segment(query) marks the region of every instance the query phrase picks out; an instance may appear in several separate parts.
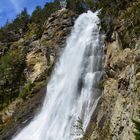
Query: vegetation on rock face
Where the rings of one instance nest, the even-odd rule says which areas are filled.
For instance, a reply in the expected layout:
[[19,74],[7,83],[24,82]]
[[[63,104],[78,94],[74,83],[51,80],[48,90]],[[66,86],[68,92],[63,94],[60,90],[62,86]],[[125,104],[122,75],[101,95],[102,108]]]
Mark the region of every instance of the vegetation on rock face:
[[28,32],[29,28],[28,28],[31,23],[36,25],[37,26],[36,31],[37,29],[36,33],[40,35],[43,31],[42,30],[43,25],[45,21],[50,15],[52,13],[58,10],[59,8],[59,4],[58,2],[54,2],[52,3],[46,3],[46,4],[43,9],[41,7],[37,6],[32,15],[33,16],[29,16],[28,12],[27,14],[27,9],[25,9],[19,14],[17,16],[11,23],[7,22],[4,27],[3,26],[0,30],[0,41],[3,42],[11,42],[16,41],[26,33]]
[[[11,22],[6,21],[8,22],[0,29],[0,42],[11,42],[16,41],[26,33],[31,31],[30,30],[29,28],[32,24],[36,26],[35,31],[36,35],[40,38],[43,32],[43,25],[44,23],[51,14],[60,9],[60,5],[59,1],[61,0],[54,0],[54,2],[48,3],[47,2],[43,9],[39,6],[37,6],[30,17],[28,13],[27,14],[27,9],[24,9],[19,15],[18,13],[17,17]],[[81,0],[67,0],[67,8],[72,10],[78,13],[84,12],[85,10],[89,9],[93,9],[94,7],[94,2],[91,0],[85,0],[87,1]]]
[[[140,37],[140,20],[139,16],[140,10],[140,1],[136,0],[123,0],[125,1],[116,0],[112,1],[110,0],[106,1],[100,0],[98,2],[98,8],[102,9],[101,10],[100,16],[102,21],[101,26],[102,26],[102,30],[106,33],[107,36],[106,41],[109,43],[115,41],[113,40],[112,39],[112,33],[115,31],[117,31],[121,40],[123,49],[130,48],[130,49],[133,53],[133,49],[136,49],[136,42],[137,44]],[[136,140],[139,140],[140,138],[140,121],[136,119],[137,120],[133,120],[134,126],[135,124],[135,129],[134,133]],[[137,93],[135,92],[133,94],[135,97]],[[137,55],[133,54],[133,58],[134,57]],[[110,66],[109,71],[111,71],[111,67]],[[135,110],[132,105],[131,108]],[[129,62],[125,62],[126,65]],[[138,102],[139,99],[135,99],[138,100],[135,102]],[[129,133],[132,133],[132,129],[131,127],[131,132]],[[111,58],[110,60],[113,62],[113,61]],[[116,69],[115,72],[116,73],[117,73]],[[122,131],[121,129],[120,134]],[[122,49],[121,53],[123,51]]]
[[25,9],[18,15],[17,16],[12,23],[7,22],[5,26],[0,29],[0,41],[3,42],[12,42],[18,40],[21,36],[23,34],[28,31],[27,25],[29,21],[29,16],[27,12],[27,9]]
[[14,98],[18,96],[19,92],[19,88],[24,80],[25,79],[23,71],[24,71],[25,65],[25,52],[22,50],[17,49],[19,50],[8,51],[5,55],[1,57],[0,62],[0,107],[2,107],[2,104],[10,102]]
[[107,41],[111,41],[111,36],[114,30],[118,31],[119,34],[121,38],[123,45],[124,48],[129,47],[133,47],[135,43],[138,38],[140,31],[140,25],[139,27],[140,20],[139,16],[140,10],[140,1],[136,0],[122,0],[124,1],[118,0],[113,0],[115,1],[109,0],[105,1],[103,0],[99,0],[97,3],[96,7],[101,10],[100,16],[101,20],[101,25],[102,29],[107,35]]
[[[55,1],[50,3],[46,3],[46,4],[43,9],[39,6],[37,6],[30,17],[28,13],[27,14],[27,9],[25,9],[19,14],[17,16],[11,23],[7,21],[7,22],[4,27],[3,26],[0,30],[0,41],[3,42],[13,42],[19,40],[19,38],[23,36],[25,33],[30,32],[30,25],[33,25],[37,27],[33,30],[35,30],[35,34],[37,35],[37,38],[40,38],[43,32],[43,25],[44,23],[51,14],[60,9],[60,7],[59,0],[55,0]],[[92,0],[86,0],[86,2],[83,0],[67,0],[67,8],[75,11],[78,13],[80,13],[86,10],[94,7],[94,4]]]
[[134,125],[135,123],[135,128],[136,130],[134,132],[135,138],[136,140],[140,140],[140,121],[136,120],[133,120]]
[[[138,119],[133,119],[132,122],[133,120],[135,130],[133,132],[135,136],[135,138],[136,140],[140,140],[140,111],[138,107],[137,113]],[[138,82],[137,93],[138,91],[138,96],[139,96],[140,94],[140,86]],[[140,98],[138,97],[138,99],[139,101]]]
[[25,99],[26,99],[26,96],[29,95],[30,91],[31,93],[32,87],[35,85],[31,82],[29,82],[26,84],[25,85],[21,90],[19,96],[20,98]]
[[140,20],[139,16],[140,10],[140,1],[134,1],[134,2],[130,4],[130,6],[125,10],[127,11],[123,11],[125,12],[121,14],[120,19],[123,19],[122,23],[123,25],[122,33],[120,34],[125,47],[129,46],[131,49],[134,45],[135,46],[136,39],[137,41],[140,35]]

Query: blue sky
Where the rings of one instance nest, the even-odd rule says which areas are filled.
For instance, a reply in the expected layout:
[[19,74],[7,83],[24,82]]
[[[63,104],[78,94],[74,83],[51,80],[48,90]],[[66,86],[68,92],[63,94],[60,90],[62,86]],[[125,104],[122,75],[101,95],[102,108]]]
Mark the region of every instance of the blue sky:
[[19,13],[26,7],[29,13],[31,14],[33,10],[34,10],[37,5],[44,6],[45,3],[48,2],[53,1],[51,0],[0,0],[0,27],[4,25],[4,23],[8,20],[10,21],[15,18],[15,16]]

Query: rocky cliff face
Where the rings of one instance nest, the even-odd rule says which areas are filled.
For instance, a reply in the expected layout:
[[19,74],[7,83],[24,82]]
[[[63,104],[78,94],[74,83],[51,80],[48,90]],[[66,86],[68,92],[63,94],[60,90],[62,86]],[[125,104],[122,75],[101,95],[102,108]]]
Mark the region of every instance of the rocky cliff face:
[[[133,132],[134,128],[133,127],[132,119],[136,118],[136,111],[138,108],[139,85],[139,80],[140,58],[139,60],[140,52],[140,48],[135,47],[134,49],[127,48],[123,49],[122,48],[122,44],[117,33],[118,32],[114,32],[114,35],[111,37],[114,38],[112,42],[106,44],[105,67],[105,76],[103,82],[103,84],[104,90],[96,109],[94,113],[93,114],[91,122],[89,128],[90,126],[89,132],[91,135],[91,139],[94,140],[127,140],[134,139]],[[136,46],[140,45],[138,41]]]
[[[138,33],[139,29],[139,23],[138,25],[139,20],[137,18],[140,4],[139,1],[127,1],[127,5],[122,8],[116,5],[117,11],[113,8],[107,9],[107,5],[103,7],[104,9],[103,20],[105,20],[106,32],[107,39],[105,43],[105,60],[104,67],[105,73],[103,81],[101,81],[104,89],[101,97],[91,119],[91,122],[87,131],[85,138],[89,136],[91,140],[134,140],[135,138],[133,132],[135,130],[134,125],[132,121],[134,119],[138,119],[138,114],[137,110],[139,109],[140,81],[140,34]],[[119,0],[117,4],[119,5]],[[109,12],[112,10],[112,13]]]
[[24,126],[30,121],[41,104],[44,96],[46,92],[46,84],[48,80],[54,64],[55,61],[56,63],[56,59],[59,54],[60,50],[65,46],[66,41],[66,37],[70,32],[73,25],[76,14],[73,12],[69,10],[64,9],[58,11],[50,16],[44,25],[44,32],[41,38],[41,39],[34,38],[34,34],[31,36],[25,39],[26,38],[20,38],[19,41],[14,42],[10,47],[12,50],[25,47],[27,49],[26,60],[26,66],[25,70],[24,70],[27,83],[26,85],[32,85],[30,91],[29,91],[25,89],[25,93],[21,95],[21,99],[20,96],[13,101],[0,112],[0,140],[5,140],[10,139],[13,134]]
[[55,61],[57,55],[60,48],[63,48],[66,42],[66,36],[69,34],[73,24],[75,16],[76,16],[74,12],[67,10],[63,9],[51,15],[46,22],[44,26],[44,32],[41,39],[40,40],[36,40],[30,43],[29,46],[31,46],[31,49],[27,55],[26,59],[27,65],[27,73],[26,73],[28,81],[32,81],[32,82],[40,80],[42,80],[43,76],[50,71]]

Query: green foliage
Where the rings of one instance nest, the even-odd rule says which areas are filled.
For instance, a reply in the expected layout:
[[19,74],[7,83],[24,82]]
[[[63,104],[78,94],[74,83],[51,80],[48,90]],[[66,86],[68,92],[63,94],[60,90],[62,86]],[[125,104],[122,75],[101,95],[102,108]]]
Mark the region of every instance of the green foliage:
[[124,26],[125,28],[122,32],[121,36],[124,46],[129,47],[135,46],[134,44],[136,39],[138,39],[140,35],[140,20],[139,16],[140,10],[140,1],[136,2],[133,2],[121,16],[121,19],[124,19]]
[[43,13],[45,17],[46,20],[52,13],[53,13],[60,9],[60,5],[58,1],[53,1],[55,2],[47,3],[46,4],[43,9]]
[[117,17],[119,14],[121,10],[125,10],[129,4],[130,2],[130,0],[122,0],[124,1],[120,0],[98,0],[97,5],[98,9],[102,9],[102,14],[107,14],[108,16],[112,16]]
[[16,41],[29,30],[31,30],[27,27],[29,27],[29,24],[36,24],[36,27],[35,34],[40,38],[43,32],[43,25],[45,21],[51,14],[59,9],[59,2],[55,1],[57,2],[46,3],[46,4],[43,9],[39,6],[37,6],[35,10],[33,12],[31,18],[29,15],[26,8],[19,14],[16,17],[10,24],[7,20],[7,22],[0,30],[0,41],[3,42],[12,42]]
[[83,12],[83,7],[82,9],[81,1],[79,0],[67,0],[67,6],[68,8],[73,10],[79,13],[80,11],[80,13]]
[[7,22],[4,27],[3,26],[0,30],[0,41],[3,41],[8,40],[8,29],[9,23]]
[[37,6],[35,10],[33,12],[31,18],[31,22],[32,22],[36,24],[42,25],[45,20],[46,19],[42,9],[40,6]]
[[133,120],[133,122],[135,125],[135,129],[134,133],[135,137],[136,140],[140,140],[140,121],[136,120]]
[[[0,29],[0,40],[1,44],[5,44],[0,46],[0,52],[2,52],[2,54],[0,58],[0,106],[4,103],[8,103],[14,99],[15,98],[19,96],[19,87],[23,86],[23,85],[25,81],[24,71],[25,65],[25,60],[26,52],[24,52],[24,48],[20,49],[11,50],[8,48],[11,48],[11,44],[14,45],[18,46],[20,45],[19,40],[21,37],[25,40],[32,39],[33,36],[37,39],[41,38],[44,28],[44,24],[48,17],[53,13],[60,9],[60,5],[59,0],[55,0],[54,2],[48,3],[42,8],[38,6],[36,8],[30,17],[26,9],[23,9],[23,11],[17,15],[15,19],[11,22],[6,21],[8,22]],[[80,13],[92,7],[93,9],[93,4],[92,0],[67,0],[68,4],[67,8],[75,11],[79,13]],[[26,86],[25,88],[20,95],[21,97],[25,98],[29,90],[26,89]]]
[[9,48],[9,44],[0,44],[0,57],[5,54],[8,50]]
[[139,37],[140,29],[139,23],[140,23],[139,15],[140,11],[140,1],[136,0],[113,0],[115,1],[110,0],[104,1],[106,0],[98,0],[96,7],[99,9],[101,9],[99,16],[101,20],[101,30],[105,32],[107,36],[106,41],[111,41],[111,36],[114,30],[118,30],[121,26],[122,27],[120,32],[119,33],[124,48],[134,46],[135,40],[135,38]]
[[20,98],[25,99],[26,99],[27,95],[29,95],[32,89],[32,87],[35,85],[31,82],[30,82],[26,84],[21,91],[19,95]]
[[[0,108],[5,103],[7,104],[13,100],[15,98],[19,96],[20,88],[25,82],[25,80],[24,69],[26,65],[25,62],[26,53],[28,53],[23,49],[25,48],[20,49],[10,50],[10,45],[15,43],[18,47],[18,41],[21,37],[25,39],[29,39],[33,37],[37,38],[37,39],[41,37],[44,29],[44,23],[45,21],[50,15],[51,14],[59,9],[59,2],[54,2],[50,3],[46,3],[46,5],[42,8],[38,6],[36,8],[31,17],[29,15],[26,8],[19,14],[16,17],[10,24],[7,20],[7,22],[0,30],[0,40],[1,44],[5,44],[0,46],[0,52],[2,52],[0,60]],[[20,97],[25,98],[25,97],[28,92],[30,88],[26,85],[24,89],[20,94]]]
[[[43,31],[43,27],[44,23],[51,14],[60,9],[60,0],[55,0],[54,2],[46,3],[44,7],[44,8],[39,7],[41,6],[37,6],[35,10],[33,12],[31,16],[29,16],[29,15],[26,8],[19,14],[16,17],[10,24],[7,20],[7,22],[4,27],[3,26],[0,30],[0,41],[3,42],[12,42],[16,41],[22,36],[26,34],[30,30],[29,27],[30,23],[32,25],[33,23],[36,27],[36,29],[34,30],[37,37],[40,38],[42,35]],[[81,13],[87,10],[88,9],[92,9],[96,6],[95,5],[93,1],[94,0],[67,0],[67,8],[73,10],[78,13]],[[29,36],[29,33],[28,34]]]
[[81,118],[78,118],[77,122],[76,123],[73,127],[74,131],[73,134],[72,134],[75,140],[82,140],[81,136],[82,138],[84,134],[83,125],[83,123]]
[[27,12],[27,9],[24,9],[21,13],[17,15],[17,16],[13,21],[12,23],[7,22],[5,26],[0,29],[0,41],[5,42],[14,41],[19,38],[15,37],[18,36],[19,36],[24,33],[28,30],[27,25],[29,21],[29,16]]
[[[50,15],[59,9],[59,2],[52,2],[50,3],[45,3],[47,4],[43,7],[45,8],[42,8],[39,6],[38,5],[32,14],[31,19],[30,17],[31,22],[32,23],[28,24],[29,29],[28,31],[28,35],[31,30],[33,35],[34,33],[38,39],[39,38],[42,36],[44,25],[43,27],[44,23]],[[31,36],[31,33],[30,34]]]
[[81,13],[87,10],[88,9],[93,9],[94,7],[94,2],[91,0],[85,0],[87,1],[83,0],[67,0],[68,5],[67,3],[68,10],[69,9],[71,9],[77,12],[77,13]]
[[83,122],[81,118],[78,118],[77,123],[76,121],[76,125],[74,125],[74,127],[75,133],[74,131],[73,135],[75,139],[76,140],[90,140],[90,136],[89,135],[85,133],[83,126]]
[[21,30],[21,33],[24,32],[28,31],[27,30],[27,25],[29,21],[29,16],[27,12],[27,9],[26,8],[18,15],[17,16],[13,22],[13,24],[12,22],[9,26],[9,29],[16,31],[20,32],[18,31]]
[[110,126],[110,122],[107,121],[104,125],[102,136],[103,139],[104,137],[104,140],[108,140],[111,139]]
[[45,8],[42,8],[39,6],[38,5],[32,14],[31,18],[31,22],[36,23],[34,24],[41,25],[42,26],[47,18],[53,13],[59,9],[59,2],[53,2],[49,3],[46,3],[44,7]]
[[[33,13],[31,17],[31,23],[27,26],[30,26],[29,29],[30,30],[34,31],[34,34],[38,37],[36,38],[40,38],[43,32],[44,24],[44,23],[51,14],[59,9],[59,3],[57,2],[53,2],[51,3],[46,3],[46,4],[43,9],[39,6],[37,6]],[[31,26],[33,27],[31,30]]]
[[26,40],[32,38],[34,36],[36,36],[36,38],[40,38],[42,35],[43,31],[43,27],[39,26],[36,24],[32,22],[33,23],[29,23],[28,26],[28,31],[24,36],[25,41]]
[[7,52],[7,54],[2,57],[0,61],[0,74],[1,80],[5,80],[3,81],[8,80],[6,81],[10,83],[12,81],[10,80],[15,80],[15,74],[16,74],[21,71],[24,66],[24,60],[23,56],[24,58],[23,54],[20,54],[22,53],[18,51],[20,50],[14,50],[16,51],[11,51]]
[[[140,113],[139,104],[138,106],[137,115],[137,119],[132,119],[133,125],[134,123],[134,128],[135,128],[133,132],[135,136],[135,138],[136,140],[140,140]],[[138,94],[138,99],[137,99],[139,103],[140,99],[139,97],[140,93],[140,87],[139,82],[136,89],[136,93]]]
[[101,30],[104,31],[107,35],[107,41],[110,41],[111,39],[111,35],[114,28],[114,24],[116,24],[116,20],[119,14],[119,13],[126,5],[126,4],[121,6],[124,7],[122,8],[119,6],[117,5],[120,5],[126,1],[124,0],[123,2],[120,0],[98,0],[98,2],[96,4],[97,9],[101,9],[99,16],[101,20]]
[[95,9],[96,11],[96,2],[93,2],[93,0],[86,0],[87,3],[91,10],[92,8],[92,10]]
[[24,50],[16,50],[12,51],[8,51],[5,55],[1,57],[0,62],[0,107],[3,103],[7,103],[10,102],[13,98],[18,96],[19,92],[19,87],[22,83],[24,80],[24,76],[23,72],[25,67],[25,54]]

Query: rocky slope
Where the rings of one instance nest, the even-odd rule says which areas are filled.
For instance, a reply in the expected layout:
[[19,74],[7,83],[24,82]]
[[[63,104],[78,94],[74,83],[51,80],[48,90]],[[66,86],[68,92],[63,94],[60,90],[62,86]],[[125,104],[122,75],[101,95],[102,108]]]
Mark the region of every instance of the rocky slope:
[[[122,45],[118,35],[115,31],[115,37],[114,41],[107,44],[106,47],[106,51],[107,51],[105,59],[105,76],[103,82],[102,80],[103,84],[104,90],[96,109],[94,113],[93,114],[91,122],[89,127],[89,132],[91,135],[91,139],[94,140],[130,140],[134,139],[133,133],[134,127],[132,121],[132,119],[136,119],[137,114],[136,110],[138,109],[139,91],[140,86],[139,84],[140,76],[139,78],[140,70],[140,57],[139,59],[140,53],[140,48],[131,49],[129,48],[122,49]],[[137,46],[139,46],[140,44],[139,45],[137,41]]]
[[[134,125],[132,121],[134,119],[139,119],[138,117],[137,110],[139,109],[140,81],[140,34],[138,33],[139,29],[139,20],[137,19],[140,3],[139,1],[132,1],[125,5],[123,10],[116,11],[111,8],[112,12],[109,18],[112,19],[108,22],[106,22],[106,27],[109,27],[106,31],[106,36],[107,38],[105,44],[105,65],[104,63],[105,73],[102,83],[104,90],[96,109],[93,114],[87,133],[85,137],[90,137],[91,140],[134,140],[135,138],[133,132],[135,130]],[[117,16],[112,14],[114,12],[119,13]],[[104,17],[106,17],[108,13],[104,13]],[[119,6],[117,9],[121,9]],[[111,9],[107,9],[108,12]],[[135,31],[136,28],[136,33]]]

